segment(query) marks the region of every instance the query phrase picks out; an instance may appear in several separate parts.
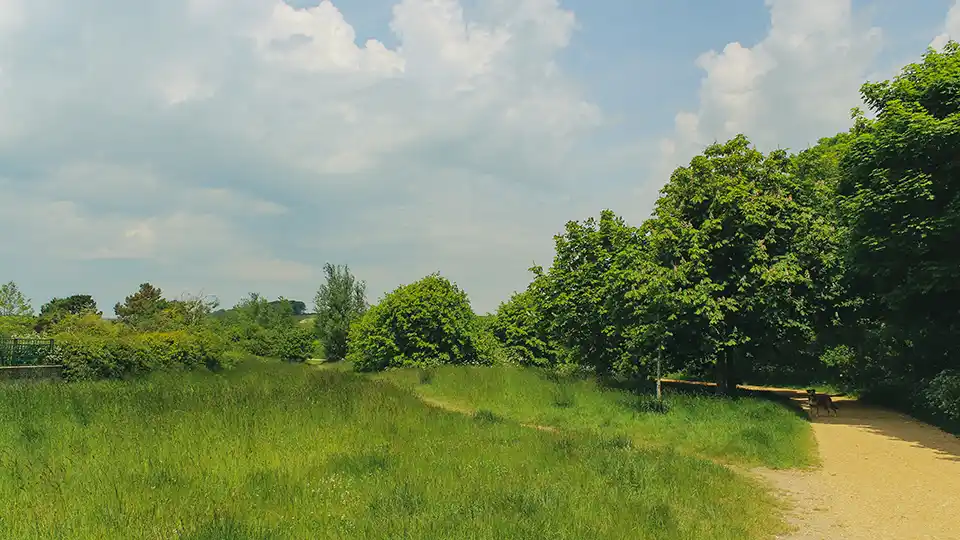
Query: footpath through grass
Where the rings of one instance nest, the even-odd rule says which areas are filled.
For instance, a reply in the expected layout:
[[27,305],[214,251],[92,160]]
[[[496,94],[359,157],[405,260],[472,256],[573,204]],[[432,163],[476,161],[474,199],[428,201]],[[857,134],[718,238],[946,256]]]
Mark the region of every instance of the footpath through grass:
[[[229,374],[158,375],[143,381],[72,384],[0,384],[0,539],[243,539],[360,538],[477,539],[689,538],[738,539],[765,538],[782,527],[776,504],[758,485],[719,465],[669,450],[633,449],[621,438],[540,432],[488,415],[471,417],[426,406],[416,396],[394,385],[346,373],[277,363],[249,365]],[[437,381],[455,380],[454,371],[443,372]]]
[[524,423],[587,431],[609,437],[627,437],[635,446],[673,449],[680,452],[707,457],[732,464],[749,466],[758,465],[774,468],[802,467],[815,464],[815,442],[807,421],[779,403],[757,398],[728,399],[707,395],[687,395],[672,393],[666,397],[667,413],[657,412],[655,399],[651,396],[604,388],[592,379],[579,377],[560,377],[545,371],[505,366],[492,367],[444,367],[428,370],[398,370],[386,372],[378,376],[415,391],[426,398],[460,409],[484,410]]

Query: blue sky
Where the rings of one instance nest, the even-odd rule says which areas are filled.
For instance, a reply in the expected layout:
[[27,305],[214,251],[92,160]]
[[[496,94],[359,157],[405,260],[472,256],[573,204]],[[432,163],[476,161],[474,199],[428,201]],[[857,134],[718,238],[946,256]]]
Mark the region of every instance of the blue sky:
[[645,217],[669,172],[711,142],[744,132],[763,150],[778,146],[798,149],[843,129],[861,82],[890,76],[930,45],[960,34],[960,9],[950,0],[911,3],[895,0],[680,0],[668,2],[609,0],[342,0],[336,2],[261,0],[89,0],[0,0],[0,225],[6,233],[0,245],[0,281],[15,280],[37,306],[54,296],[92,293],[104,311],[148,280],[173,297],[186,293],[215,294],[228,306],[250,291],[311,301],[325,262],[348,263],[367,286],[371,298],[437,270],[465,288],[478,312],[490,310],[527,284],[531,264],[550,264],[553,237],[569,219],[585,219],[608,207],[636,223]]

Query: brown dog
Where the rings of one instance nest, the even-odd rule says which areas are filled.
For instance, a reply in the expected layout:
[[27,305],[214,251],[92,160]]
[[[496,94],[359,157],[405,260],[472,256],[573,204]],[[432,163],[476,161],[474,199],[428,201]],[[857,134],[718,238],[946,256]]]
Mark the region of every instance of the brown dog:
[[810,407],[810,411],[812,412],[816,411],[816,415],[819,416],[819,410],[821,406],[825,408],[829,414],[831,410],[832,410],[836,416],[838,413],[838,407],[832,400],[830,396],[823,394],[817,394],[815,389],[807,389],[808,397],[808,402]]

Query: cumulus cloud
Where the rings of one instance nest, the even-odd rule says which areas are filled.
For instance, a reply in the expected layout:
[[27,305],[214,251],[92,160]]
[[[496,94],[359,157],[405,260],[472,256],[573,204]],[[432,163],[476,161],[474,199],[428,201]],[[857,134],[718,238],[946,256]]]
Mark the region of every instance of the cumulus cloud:
[[931,43],[930,46],[936,49],[941,49],[950,40],[956,40],[960,39],[960,1],[956,1],[950,9],[947,14],[942,33],[938,34]]
[[853,9],[852,0],[765,0],[770,13],[770,27],[766,37],[749,48],[738,42],[729,43],[719,52],[712,50],[700,56],[695,63],[705,72],[701,83],[698,110],[677,113],[674,135],[661,141],[661,162],[658,174],[666,178],[670,171],[713,142],[726,140],[742,132],[764,150],[782,147],[798,150],[848,127],[850,108],[860,105],[859,89],[872,70],[881,46],[881,32]]
[[[309,296],[324,261],[350,262],[375,294],[438,269],[464,284],[480,309],[492,308],[512,290],[524,286],[531,261],[548,262],[552,236],[565,220],[596,212],[589,197],[572,201],[549,194],[574,185],[575,157],[583,140],[604,121],[600,109],[585,98],[555,62],[576,30],[576,18],[554,0],[490,0],[466,12],[458,0],[401,0],[391,8],[391,39],[358,40],[357,32],[334,2],[326,0],[304,9],[276,0],[176,0],[131,3],[115,0],[85,2],[0,0],[0,188],[0,228],[22,231],[0,246],[4,261],[25,260],[48,268],[33,286],[46,289],[53,282],[118,296],[124,287],[150,278],[160,285],[188,283],[228,299],[264,286],[264,293]],[[79,283],[91,261],[138,261],[137,270],[150,275],[100,276],[101,283]],[[20,269],[16,277],[30,285],[34,272]]]

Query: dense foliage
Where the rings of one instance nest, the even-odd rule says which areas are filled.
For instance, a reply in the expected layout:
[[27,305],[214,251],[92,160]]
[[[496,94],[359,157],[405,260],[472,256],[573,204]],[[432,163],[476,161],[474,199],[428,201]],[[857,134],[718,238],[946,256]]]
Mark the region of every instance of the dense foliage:
[[348,351],[348,337],[351,324],[365,313],[367,306],[365,294],[365,282],[356,280],[348,266],[335,266],[328,263],[324,267],[326,282],[319,289],[315,298],[315,322],[316,332],[324,349],[327,359],[335,361],[344,360]]
[[942,52],[931,51],[891,81],[864,84],[861,93],[877,118],[869,120],[855,110],[853,127],[794,155],[779,150],[763,155],[743,135],[709,147],[671,175],[650,219],[634,228],[606,210],[597,221],[571,222],[556,240],[556,256],[550,269],[535,268],[530,288],[501,305],[493,329],[514,359],[531,364],[575,363],[600,373],[634,377],[649,374],[653,359],[661,359],[664,369],[715,377],[722,392],[742,381],[807,383],[830,380],[927,417],[949,422],[957,415],[956,374],[960,365],[960,256],[955,248],[960,232],[960,188],[956,150],[960,137],[960,46],[952,42]]
[[29,316],[33,314],[33,310],[28,299],[24,295],[13,281],[0,285],[0,317],[18,317]]
[[542,312],[538,308],[536,300],[530,290],[515,294],[508,302],[501,304],[496,315],[489,323],[489,330],[504,346],[508,361],[521,365],[546,366],[555,364],[557,352],[550,339]]
[[388,294],[351,327],[348,358],[358,371],[376,371],[390,367],[477,363],[481,361],[477,351],[474,331],[476,327],[475,317],[466,294],[454,284],[438,274],[432,274],[416,282],[400,287]]
[[299,324],[296,319],[294,307],[290,301],[282,298],[277,302],[271,302],[257,293],[252,293],[219,320],[219,330],[233,347],[239,350],[256,356],[276,358],[294,361],[306,360],[314,355],[314,335],[311,329]]

